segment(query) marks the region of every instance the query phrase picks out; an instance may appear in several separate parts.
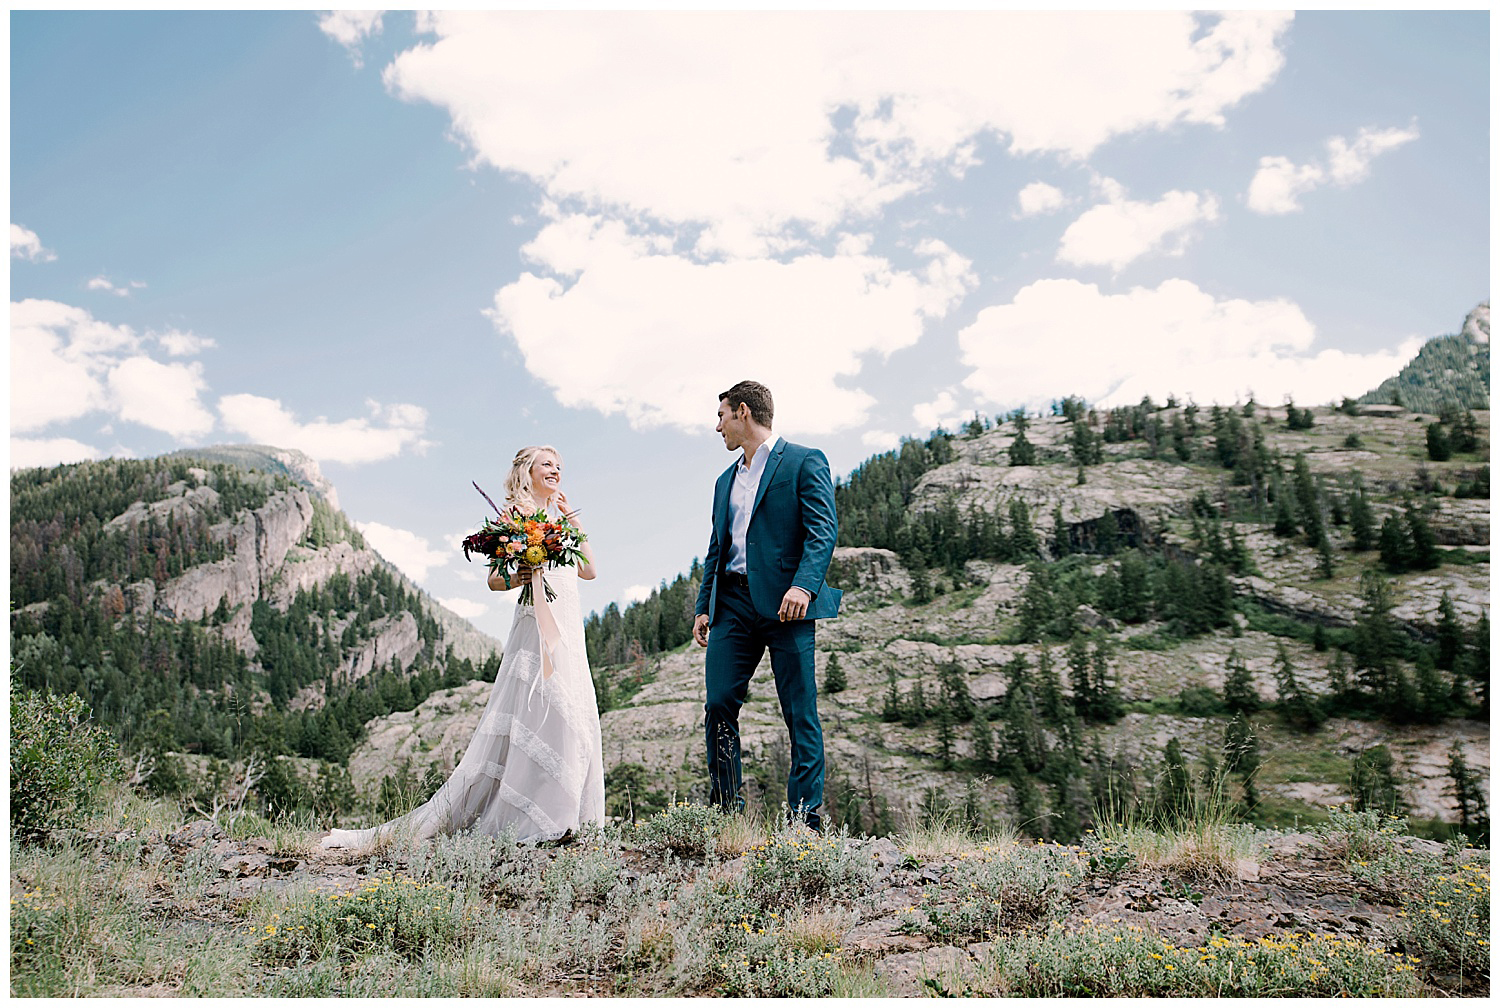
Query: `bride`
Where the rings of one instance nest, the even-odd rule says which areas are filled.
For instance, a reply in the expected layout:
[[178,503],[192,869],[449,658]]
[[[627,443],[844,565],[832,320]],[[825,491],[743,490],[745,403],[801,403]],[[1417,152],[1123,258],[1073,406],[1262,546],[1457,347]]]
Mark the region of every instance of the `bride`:
[[[397,819],[372,829],[334,830],[320,842],[323,848],[363,848],[398,832],[416,840],[466,830],[495,835],[513,826],[517,840],[541,842],[561,839],[586,823],[603,821],[604,811],[602,745],[594,690],[587,659],[577,581],[596,577],[592,553],[587,542],[582,545],[588,563],[535,570],[522,565],[512,582],[504,573],[490,573],[489,588],[503,592],[534,580],[534,593],[542,593],[542,577],[557,595],[550,603],[563,642],[550,676],[543,676],[542,644],[534,605],[517,606],[499,672],[482,718],[464,756],[450,778],[426,803]],[[530,514],[545,506],[552,516],[567,514],[577,522],[561,489],[562,462],[551,446],[529,446],[516,453],[505,484],[506,505]]]

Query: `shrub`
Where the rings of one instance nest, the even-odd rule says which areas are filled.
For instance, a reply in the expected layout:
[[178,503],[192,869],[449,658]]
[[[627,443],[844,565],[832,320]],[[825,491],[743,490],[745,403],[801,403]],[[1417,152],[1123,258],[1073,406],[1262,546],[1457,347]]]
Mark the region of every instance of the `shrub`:
[[1333,997],[1338,996],[1415,996],[1423,991],[1409,959],[1356,940],[1298,934],[1248,941],[1237,937],[1215,936],[1203,947],[1181,947],[1137,926],[1118,928],[1094,926],[1071,932],[1055,926],[1044,933],[1027,933],[990,946],[975,990],[963,993],[1022,997],[1095,996]]
[[1457,974],[1461,984],[1476,977],[1489,978],[1490,879],[1487,864],[1466,863],[1456,869],[1436,872],[1429,876],[1398,915],[1401,924],[1397,933],[1404,949],[1418,958],[1427,973]]
[[465,930],[466,918],[462,894],[436,884],[427,884],[389,873],[371,878],[360,890],[350,893],[313,892],[306,900],[287,906],[283,912],[271,914],[268,922],[250,927],[258,939],[257,958],[273,963],[298,961],[301,957],[318,958],[329,950],[348,960],[374,952],[388,951],[408,960],[418,960],[431,948],[457,945]]
[[816,835],[791,825],[750,850],[751,863],[746,876],[747,896],[766,908],[789,906],[797,902],[821,898],[837,899],[862,893],[874,878],[874,868],[869,857],[851,840],[845,826],[840,832]]
[[991,938],[1010,929],[1048,922],[1067,908],[1067,892],[1086,875],[1078,851],[1068,847],[1039,845],[1035,847],[1008,844],[998,848],[982,847],[971,854],[961,854],[952,869],[952,879],[961,893],[956,901],[910,908],[909,913],[923,915],[925,921],[914,916],[901,929],[923,933],[933,938],[954,941]]
[[668,853],[682,857],[703,858],[714,851],[716,838],[730,817],[718,807],[682,802],[674,804],[648,819],[637,822],[628,834],[629,839],[644,853]]
[[22,836],[36,836],[50,829],[75,826],[92,807],[103,784],[124,777],[117,743],[104,729],[87,721],[87,704],[75,694],[60,695],[17,691],[13,678],[11,689],[10,810],[11,828]]

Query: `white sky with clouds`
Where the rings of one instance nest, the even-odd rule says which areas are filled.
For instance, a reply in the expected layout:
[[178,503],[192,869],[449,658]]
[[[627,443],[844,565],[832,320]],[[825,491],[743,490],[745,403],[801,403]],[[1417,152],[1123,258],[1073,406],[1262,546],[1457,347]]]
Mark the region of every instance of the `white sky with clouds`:
[[712,480],[729,460],[712,431],[716,392],[750,376],[777,394],[777,431],[827,448],[837,473],[934,425],[1077,395],[1111,404],[1164,396],[1315,403],[1366,392],[1488,295],[1488,14],[776,13],[17,13],[12,16],[12,466],[243,440],[296,447],[319,459],[368,541],[451,608],[503,637],[512,599],[489,593],[455,543],[486,511],[468,481],[498,492],[507,460],[522,443],[555,443],[602,564],[586,606],[641,597],[703,552]]

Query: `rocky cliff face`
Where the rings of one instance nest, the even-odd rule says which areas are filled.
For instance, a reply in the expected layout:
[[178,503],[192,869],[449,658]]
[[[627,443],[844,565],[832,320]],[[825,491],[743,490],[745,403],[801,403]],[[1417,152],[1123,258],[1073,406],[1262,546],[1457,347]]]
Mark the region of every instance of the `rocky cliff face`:
[[[101,586],[100,590],[118,592],[123,611],[151,614],[175,622],[204,622],[223,607],[230,618],[214,629],[252,659],[260,649],[251,629],[251,607],[263,600],[285,613],[299,592],[325,585],[338,573],[353,578],[378,570],[388,571],[403,588],[420,596],[427,614],[441,629],[439,653],[451,646],[456,657],[479,663],[501,650],[500,644],[439,604],[372,550],[345,540],[315,547],[306,539],[314,519],[314,497],[336,509],[336,494],[315,463],[301,453],[262,446],[223,446],[177,453],[182,456],[249,466],[294,478],[299,485],[271,493],[263,506],[240,512],[210,527],[210,537],[228,550],[225,558],[193,566],[160,586],[149,579],[122,586]],[[105,524],[108,530],[121,531],[155,522],[158,526],[189,521],[196,514],[215,513],[221,501],[207,470],[190,467],[190,478],[167,487],[164,498],[148,504],[137,501]],[[354,681],[394,661],[402,670],[409,668],[423,649],[415,619],[405,612],[375,621],[368,637],[344,658],[343,672]]]

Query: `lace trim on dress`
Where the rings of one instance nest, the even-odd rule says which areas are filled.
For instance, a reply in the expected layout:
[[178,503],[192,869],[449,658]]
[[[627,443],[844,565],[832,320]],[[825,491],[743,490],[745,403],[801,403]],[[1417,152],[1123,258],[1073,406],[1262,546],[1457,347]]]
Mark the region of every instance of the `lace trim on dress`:
[[533,801],[502,782],[497,791],[497,797],[511,804],[533,821],[541,830],[544,836],[554,838],[565,832],[542,808]]
[[512,740],[515,747],[525,753],[542,770],[564,787],[569,794],[575,796],[580,792],[582,783],[580,774],[576,770],[572,774],[560,755],[549,745],[523,724],[517,722]]

